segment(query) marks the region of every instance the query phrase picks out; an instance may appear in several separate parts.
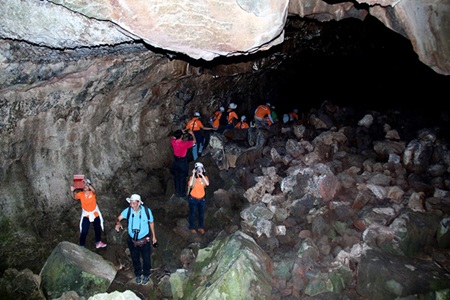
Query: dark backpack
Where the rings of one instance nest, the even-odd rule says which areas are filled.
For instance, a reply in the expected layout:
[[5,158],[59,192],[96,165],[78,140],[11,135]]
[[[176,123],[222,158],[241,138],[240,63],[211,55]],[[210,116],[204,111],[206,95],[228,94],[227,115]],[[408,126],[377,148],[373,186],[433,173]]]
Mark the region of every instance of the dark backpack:
[[226,111],[222,113],[219,120],[219,126],[224,126],[228,125],[228,121],[229,113],[230,112]]

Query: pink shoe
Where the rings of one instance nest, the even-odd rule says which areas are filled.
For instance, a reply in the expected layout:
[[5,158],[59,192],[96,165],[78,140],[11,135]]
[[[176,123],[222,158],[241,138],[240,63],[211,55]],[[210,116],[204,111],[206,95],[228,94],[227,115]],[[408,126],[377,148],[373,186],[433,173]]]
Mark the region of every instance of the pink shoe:
[[101,241],[100,240],[97,244],[96,242],[96,248],[98,249],[99,248],[103,248],[107,246],[107,244],[106,244]]

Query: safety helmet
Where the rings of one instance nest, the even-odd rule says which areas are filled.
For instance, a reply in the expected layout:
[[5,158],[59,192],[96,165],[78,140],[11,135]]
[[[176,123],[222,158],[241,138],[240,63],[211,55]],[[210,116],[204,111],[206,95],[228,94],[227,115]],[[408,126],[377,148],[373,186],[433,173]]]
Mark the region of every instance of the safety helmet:
[[222,106],[218,109],[222,112],[226,111],[224,110],[226,109]]
[[194,169],[202,168],[203,173],[207,172],[206,171],[203,164],[199,162],[196,162],[194,165]]
[[237,107],[238,106],[234,103],[230,103],[228,106],[228,108],[232,109],[236,109]]
[[246,116],[244,114],[243,116],[242,114],[241,119],[242,122],[246,120]]
[[196,117],[200,117],[200,113],[199,112],[195,112],[194,115]]

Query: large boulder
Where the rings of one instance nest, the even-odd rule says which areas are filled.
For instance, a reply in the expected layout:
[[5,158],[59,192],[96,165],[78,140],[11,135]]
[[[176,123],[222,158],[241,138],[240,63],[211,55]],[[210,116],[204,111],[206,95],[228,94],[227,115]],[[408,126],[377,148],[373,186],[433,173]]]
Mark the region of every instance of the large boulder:
[[40,274],[41,279],[41,283],[40,287],[47,298],[52,299],[60,297],[65,291],[75,291],[80,296],[87,298],[96,294],[106,292],[115,277],[117,272],[110,263],[101,256],[85,248],[69,242],[63,241],[55,248],[47,260]]

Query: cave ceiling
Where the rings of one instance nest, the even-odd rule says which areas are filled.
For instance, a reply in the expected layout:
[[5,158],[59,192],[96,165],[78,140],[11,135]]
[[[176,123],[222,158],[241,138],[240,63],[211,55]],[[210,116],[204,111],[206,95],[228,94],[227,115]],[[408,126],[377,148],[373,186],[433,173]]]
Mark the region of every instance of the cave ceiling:
[[108,0],[55,0],[51,1],[31,0],[0,0],[2,25],[0,31],[0,38],[22,41],[35,45],[44,46],[56,49],[72,49],[86,47],[104,46],[138,42],[165,51],[170,55],[182,54],[197,60],[211,61],[216,58],[248,55],[269,49],[285,41],[285,26],[288,18],[297,17],[316,20],[322,22],[338,21],[349,18],[364,20],[369,14],[377,18],[387,27],[409,40],[420,61],[439,74],[450,75],[450,46],[448,17],[450,9],[448,1],[401,0],[397,1],[382,0],[356,1],[351,2],[310,0],[297,1],[279,0],[260,1],[236,0],[207,1],[199,0],[180,1],[168,0],[153,1],[141,0],[114,1]]

